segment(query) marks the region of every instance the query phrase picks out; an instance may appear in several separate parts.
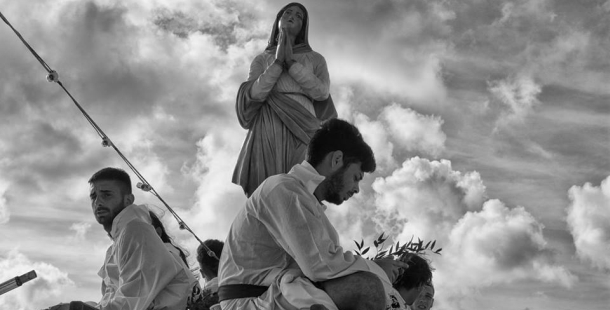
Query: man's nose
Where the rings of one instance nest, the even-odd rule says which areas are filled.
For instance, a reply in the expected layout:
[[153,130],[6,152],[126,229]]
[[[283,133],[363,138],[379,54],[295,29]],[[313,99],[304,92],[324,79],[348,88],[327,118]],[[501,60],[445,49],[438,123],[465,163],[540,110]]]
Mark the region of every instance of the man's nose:
[[96,197],[93,203],[95,205],[93,206],[99,207],[97,206],[102,206],[102,202],[100,198],[98,197]]

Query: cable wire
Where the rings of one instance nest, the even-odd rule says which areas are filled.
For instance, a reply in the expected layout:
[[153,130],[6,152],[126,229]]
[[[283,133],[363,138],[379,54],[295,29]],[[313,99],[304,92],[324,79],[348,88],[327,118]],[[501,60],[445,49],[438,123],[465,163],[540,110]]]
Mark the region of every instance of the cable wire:
[[112,147],[142,183],[138,183],[137,187],[144,191],[150,192],[161,201],[178,222],[180,229],[186,230],[191,233],[206,251],[207,255],[216,259],[219,260],[219,257],[208,247],[204,243],[180,217],[161,197],[145,178],[139,172],[123,154],[90,116],[67,89],[59,79],[58,73],[49,66],[28,43],[16,29],[11,24],[0,11],[0,17],[14,32],[26,47],[40,63],[47,72],[47,81],[52,82],[56,82],[70,98],[86,119],[102,139],[102,145],[105,147]]

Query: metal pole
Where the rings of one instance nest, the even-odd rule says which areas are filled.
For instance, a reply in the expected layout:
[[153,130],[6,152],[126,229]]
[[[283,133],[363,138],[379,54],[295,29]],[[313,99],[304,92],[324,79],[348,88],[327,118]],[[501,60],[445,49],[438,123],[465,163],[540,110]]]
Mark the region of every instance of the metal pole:
[[18,277],[16,277],[0,284],[0,295],[4,295],[3,294],[12,290],[31,280],[36,278],[37,276],[36,272],[33,270]]

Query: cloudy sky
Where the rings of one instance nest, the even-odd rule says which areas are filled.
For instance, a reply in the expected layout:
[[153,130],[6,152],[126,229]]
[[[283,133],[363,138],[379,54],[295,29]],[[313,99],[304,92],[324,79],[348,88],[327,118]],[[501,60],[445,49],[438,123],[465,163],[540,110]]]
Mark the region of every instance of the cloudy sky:
[[[364,179],[360,194],[341,206],[330,206],[328,212],[348,250],[354,249],[354,238],[369,244],[383,231],[395,241],[407,242],[413,236],[438,242],[443,255],[431,255],[437,292],[435,309],[575,309],[602,310],[610,304],[610,24],[610,0],[536,0],[486,1],[479,0],[314,0],[302,2],[310,12],[310,44],[327,59],[331,78],[331,91],[340,117],[356,124],[375,151],[379,169]],[[58,74],[63,83],[116,145],[201,239],[224,239],[232,219],[245,200],[240,188],[229,181],[246,132],[237,123],[233,100],[254,56],[263,50],[275,13],[287,2],[238,0],[94,0],[18,1],[0,0],[0,11]],[[0,297],[0,309],[39,309],[70,300],[100,300],[100,279],[96,276],[110,241],[90,212],[87,179],[97,170],[108,165],[130,170],[112,149],[102,147],[100,138],[58,84],[46,82],[46,72],[6,24],[0,23],[0,282],[34,269],[39,278]],[[198,243],[166,213],[163,220],[180,244],[194,254]],[[136,200],[160,212],[166,208],[155,196],[136,190]]]

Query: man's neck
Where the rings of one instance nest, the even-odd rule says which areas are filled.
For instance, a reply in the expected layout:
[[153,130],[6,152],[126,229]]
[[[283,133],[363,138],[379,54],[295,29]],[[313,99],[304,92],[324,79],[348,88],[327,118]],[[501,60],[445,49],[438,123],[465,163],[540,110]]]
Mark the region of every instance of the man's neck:
[[117,217],[125,210],[127,206],[125,206],[117,213],[109,224],[107,224],[103,225],[104,230],[106,231],[108,235],[112,238],[112,237],[111,233],[114,222]]
[[326,199],[326,190],[328,179],[330,172],[325,167],[322,163],[319,164],[315,166],[311,165],[316,171],[319,175],[324,176],[325,178],[316,188],[314,191],[314,195],[318,200],[320,203]]
[[323,190],[321,188],[320,184],[316,189],[314,192],[314,195],[320,203],[324,200]]
[[328,182],[328,178],[325,178],[316,188],[313,193],[320,203],[326,199],[327,186]]

